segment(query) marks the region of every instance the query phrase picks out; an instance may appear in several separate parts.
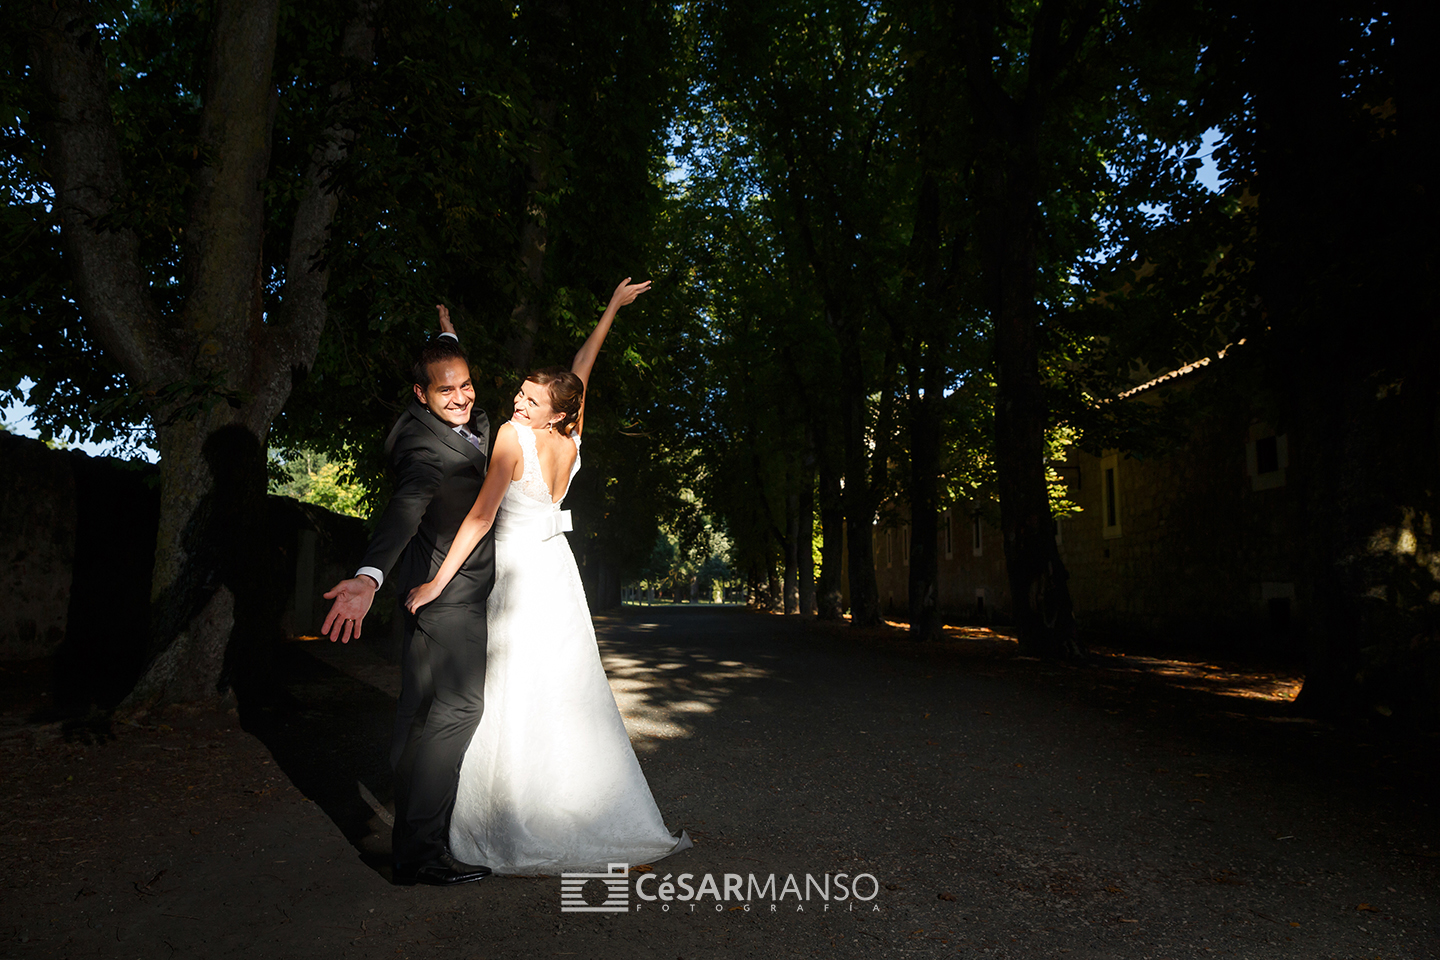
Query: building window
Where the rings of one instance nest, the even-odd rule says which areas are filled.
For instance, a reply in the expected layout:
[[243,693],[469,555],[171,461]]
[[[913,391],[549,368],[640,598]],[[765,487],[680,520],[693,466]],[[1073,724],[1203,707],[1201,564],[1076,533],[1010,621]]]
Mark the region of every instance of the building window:
[[972,514],[972,555],[978,557],[983,555],[983,522],[980,514],[978,511]]
[[908,566],[910,547],[910,529],[908,525],[904,525],[901,530],[901,558],[902,566]]
[[1259,439],[1256,443],[1257,474],[1273,473],[1279,471],[1278,444],[1278,437],[1272,436]]
[[986,606],[987,592],[985,587],[975,589],[975,607],[976,615],[983,620],[987,615],[987,608]]
[[1107,539],[1121,537],[1121,512],[1122,504],[1118,470],[1119,454],[1111,454],[1101,459],[1101,485],[1103,536]]
[[1282,487],[1286,485],[1286,472],[1288,465],[1288,444],[1286,434],[1277,434],[1267,424],[1259,423],[1251,425],[1246,454],[1247,474],[1251,481],[1252,490],[1257,491]]
[[888,529],[885,532],[885,545],[886,565],[887,569],[893,565],[893,543],[892,539],[893,531]]
[[1278,635],[1287,635],[1290,629],[1293,609],[1295,602],[1295,589],[1293,583],[1285,582],[1261,582],[1261,597],[1272,632]]
[[944,555],[946,559],[953,559],[953,518],[951,510],[947,509],[944,515],[943,535],[944,539]]

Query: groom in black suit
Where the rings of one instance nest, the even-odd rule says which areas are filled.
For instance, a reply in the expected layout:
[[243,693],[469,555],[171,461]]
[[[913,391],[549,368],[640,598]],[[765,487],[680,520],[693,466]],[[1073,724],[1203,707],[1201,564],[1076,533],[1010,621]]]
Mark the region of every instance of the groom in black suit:
[[396,883],[456,884],[488,876],[489,868],[457,862],[448,851],[448,833],[462,759],[482,714],[486,657],[486,601],[494,583],[493,541],[486,536],[436,601],[412,615],[402,608],[407,592],[432,578],[442,563],[457,530],[478,496],[485,474],[490,426],[485,413],[477,409],[467,362],[454,336],[443,334],[424,348],[414,367],[415,398],[389,434],[385,447],[396,485],[356,576],[337,585],[323,596],[335,600],[322,629],[333,641],[359,637],[362,620],[386,574],[393,576],[405,620],[402,684],[391,756],[395,777],[395,817],[392,839],[393,878]]

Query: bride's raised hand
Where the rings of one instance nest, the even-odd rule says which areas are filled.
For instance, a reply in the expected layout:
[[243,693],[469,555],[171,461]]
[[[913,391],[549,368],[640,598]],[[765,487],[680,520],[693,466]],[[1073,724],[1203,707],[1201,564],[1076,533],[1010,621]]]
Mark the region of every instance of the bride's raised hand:
[[[615,288],[609,303],[596,326],[572,361],[571,370],[580,380],[583,386],[588,386],[588,379],[600,349],[620,308],[633,302],[639,295],[648,291],[652,285],[650,281],[634,284],[630,282],[631,278],[627,277]],[[583,426],[584,409],[582,405],[580,418],[573,433],[578,434]]]
[[439,316],[439,323],[442,333],[458,337],[448,309],[444,304],[437,304],[436,306]]
[[639,295],[648,291],[651,286],[651,280],[636,284],[629,283],[631,278],[626,277],[617,287],[612,295],[609,306],[611,310],[616,310],[633,302]]
[[433,580],[411,590],[407,596],[405,603],[406,609],[412,614],[416,614],[419,608],[428,604],[439,596],[443,588],[437,585],[437,581]]

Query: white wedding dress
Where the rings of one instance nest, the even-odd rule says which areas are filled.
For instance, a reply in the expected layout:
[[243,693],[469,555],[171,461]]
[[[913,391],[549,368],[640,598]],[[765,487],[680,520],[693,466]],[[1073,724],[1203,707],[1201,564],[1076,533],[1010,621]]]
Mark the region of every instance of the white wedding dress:
[[[450,831],[451,851],[459,860],[488,866],[498,874],[546,874],[569,870],[606,871],[610,863],[644,864],[692,846],[687,834],[670,835],[638,763],[601,664],[589,610],[573,556],[563,532],[570,524],[543,480],[532,428],[514,423],[524,457],[523,479],[510,482],[494,523],[496,581],[487,606],[488,647],[483,714],[463,761]],[[579,437],[571,481],[579,466]]]

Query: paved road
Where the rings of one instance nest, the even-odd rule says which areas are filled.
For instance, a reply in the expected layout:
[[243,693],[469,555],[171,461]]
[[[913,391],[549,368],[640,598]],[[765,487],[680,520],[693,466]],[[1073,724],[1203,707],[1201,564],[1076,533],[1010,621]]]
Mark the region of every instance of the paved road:
[[[278,803],[190,862],[190,880],[165,896],[113,901],[130,922],[70,937],[67,955],[165,957],[165,943],[182,955],[299,957],[850,956],[1405,958],[1440,956],[1440,835],[1426,791],[1373,773],[1364,736],[1284,722],[1285,717],[1148,699],[1148,694],[1090,672],[871,639],[735,609],[654,607],[601,619],[600,643],[658,805],[672,826],[690,829],[697,846],[625,885],[626,913],[561,913],[559,879],[497,879],[455,890],[389,887],[373,865],[383,860],[384,825],[356,781],[380,804],[389,792],[382,752],[396,674],[366,651],[311,647],[324,661],[290,684],[298,703],[246,719],[292,782]],[[664,881],[684,873],[700,898],[658,900]],[[743,893],[726,896],[725,875],[741,876]],[[42,955],[11,940],[9,956]],[[599,880],[585,891],[598,904]],[[829,878],[828,900],[814,888]]]

